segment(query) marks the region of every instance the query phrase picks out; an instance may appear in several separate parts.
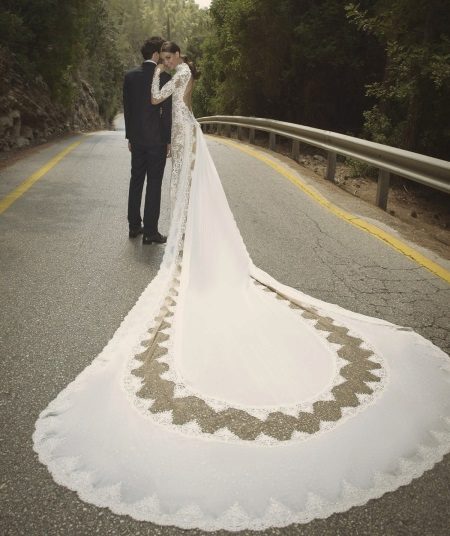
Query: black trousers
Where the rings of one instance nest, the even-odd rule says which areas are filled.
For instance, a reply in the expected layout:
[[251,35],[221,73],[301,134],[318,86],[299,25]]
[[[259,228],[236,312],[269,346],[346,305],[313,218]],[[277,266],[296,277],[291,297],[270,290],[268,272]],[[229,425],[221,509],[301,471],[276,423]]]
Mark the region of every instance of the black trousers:
[[146,146],[131,142],[131,176],[129,189],[128,208],[128,220],[130,229],[136,229],[140,228],[142,220],[140,211],[143,187],[146,176],[147,178],[144,212],[144,234],[155,234],[158,230],[158,221],[160,213],[161,187],[166,161],[167,145],[160,145]]

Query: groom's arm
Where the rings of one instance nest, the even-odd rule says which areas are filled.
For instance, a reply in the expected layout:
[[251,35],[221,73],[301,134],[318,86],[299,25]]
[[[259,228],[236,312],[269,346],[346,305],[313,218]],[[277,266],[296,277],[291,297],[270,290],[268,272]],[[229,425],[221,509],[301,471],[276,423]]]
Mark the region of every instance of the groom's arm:
[[129,80],[129,76],[126,74],[124,78],[123,89],[123,105],[125,124],[125,138],[129,140],[129,130],[131,122],[131,114],[130,97]]
[[[161,121],[162,135],[163,143],[167,144],[171,144],[171,137],[172,115],[172,97],[169,97],[160,104],[161,108]],[[171,79],[170,75],[167,73],[162,73],[160,79],[160,88]]]

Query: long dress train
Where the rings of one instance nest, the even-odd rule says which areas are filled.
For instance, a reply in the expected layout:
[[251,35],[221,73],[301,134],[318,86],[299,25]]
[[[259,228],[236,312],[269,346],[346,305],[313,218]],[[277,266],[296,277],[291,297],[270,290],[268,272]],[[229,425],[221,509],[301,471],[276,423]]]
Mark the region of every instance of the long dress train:
[[449,356],[412,330],[352,312],[313,298],[282,284],[252,264],[234,220],[201,131],[185,101],[191,82],[189,68],[181,63],[174,78],[155,94],[163,97],[173,92],[174,134],[173,145],[174,165],[171,225],[161,268],[101,353],[38,417],[33,446],[57,483],[76,491],[83,500],[138,519],[187,528],[241,530],[308,522],[359,505],[410,482],[432,466],[450,450]]

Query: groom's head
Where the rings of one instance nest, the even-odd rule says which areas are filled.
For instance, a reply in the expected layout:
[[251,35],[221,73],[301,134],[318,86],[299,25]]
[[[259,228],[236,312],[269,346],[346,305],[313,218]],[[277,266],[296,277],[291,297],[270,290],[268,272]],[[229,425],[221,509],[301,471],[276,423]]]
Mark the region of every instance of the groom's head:
[[161,37],[152,37],[145,41],[145,42],[141,48],[141,52],[143,56],[144,60],[151,60],[158,61],[159,57],[159,53],[162,45],[164,43],[164,39]]

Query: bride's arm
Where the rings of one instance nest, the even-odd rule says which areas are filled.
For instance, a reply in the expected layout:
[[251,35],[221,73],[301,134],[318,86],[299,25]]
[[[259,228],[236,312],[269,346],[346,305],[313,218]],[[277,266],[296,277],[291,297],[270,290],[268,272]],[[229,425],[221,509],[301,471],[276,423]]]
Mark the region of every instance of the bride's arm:
[[179,87],[184,84],[189,80],[191,74],[189,68],[185,69],[181,69],[177,71],[170,81],[169,81],[160,89],[160,77],[161,69],[159,65],[155,68],[155,70],[151,88],[151,101],[154,105],[160,103],[172,95],[176,87]]

